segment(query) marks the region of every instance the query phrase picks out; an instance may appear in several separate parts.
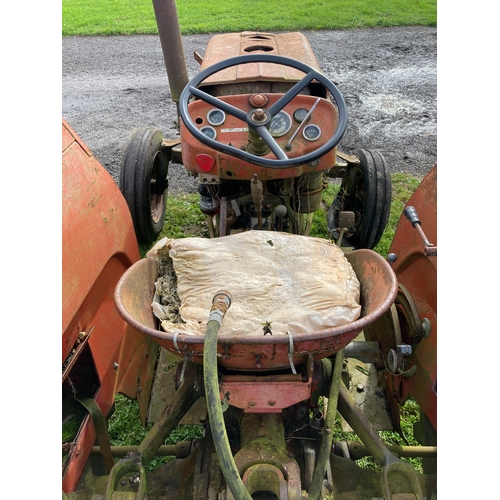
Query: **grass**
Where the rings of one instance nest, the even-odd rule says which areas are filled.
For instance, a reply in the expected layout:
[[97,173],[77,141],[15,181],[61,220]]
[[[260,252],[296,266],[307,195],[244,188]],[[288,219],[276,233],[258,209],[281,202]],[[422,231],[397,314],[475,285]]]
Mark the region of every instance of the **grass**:
[[[167,199],[167,213],[164,228],[158,239],[165,237],[173,238],[196,237],[209,237],[206,217],[198,208],[199,194],[170,193]],[[118,394],[115,401],[117,409],[109,422],[110,439],[113,445],[140,445],[150,427],[145,428],[141,425],[137,401],[130,400]],[[419,184],[421,179],[405,174],[396,173],[391,175],[393,196],[388,224],[380,242],[374,250],[385,257],[389,251],[403,208]],[[314,213],[311,236],[329,238],[326,217],[326,213],[339,188],[339,183],[330,183],[323,193],[323,207]],[[419,408],[416,402],[410,399],[401,408],[401,428],[410,445],[418,445],[413,436],[413,423],[419,419]],[[202,436],[203,430],[200,426],[179,426],[169,437],[165,444],[171,444],[184,440],[191,440]],[[387,444],[404,445],[404,442],[396,432],[383,431],[379,434]],[[339,421],[335,433],[335,440],[359,440],[355,434],[343,432]],[[366,457],[356,462],[362,467],[380,471],[380,467],[374,462],[372,457]],[[148,466],[150,471],[169,461],[169,457],[156,457]],[[407,459],[417,471],[422,472],[422,460],[417,458]],[[142,247],[140,253],[144,256],[149,248]]]
[[[179,238],[196,236],[208,237],[208,229],[205,217],[198,208],[199,194],[170,194],[167,200],[167,214],[164,228],[159,237]],[[379,243],[373,250],[386,257],[393,239],[401,214],[406,203],[420,183],[420,179],[410,175],[401,173],[391,174],[393,194],[388,224]],[[326,217],[326,213],[339,188],[338,184],[330,183],[323,194],[324,207],[314,213],[311,236],[323,238],[329,238]],[[142,248],[146,252],[149,248]]]
[[[181,194],[169,194],[167,200],[167,207],[164,227],[158,239],[165,237],[173,238],[194,237],[192,236],[203,237],[209,237],[208,228],[205,215],[199,210],[198,205],[199,194]],[[141,256],[144,257],[151,246],[140,245],[140,250]]]
[[382,236],[380,241],[373,250],[385,257],[387,256],[391,244],[401,215],[405,205],[420,183],[420,179],[414,177],[406,174],[396,173],[391,175],[393,193],[389,218],[386,229]]
[[[120,394],[115,395],[115,412],[110,418],[108,428],[110,441],[113,446],[139,446],[145,438],[148,431],[152,428],[152,424],[142,427],[137,400],[131,400]],[[187,441],[203,437],[203,428],[200,426],[178,426],[169,436],[164,444],[174,444],[181,441]],[[174,457],[155,457],[148,465],[148,470],[153,470],[157,468],[173,458]]]
[[[421,25],[435,26],[437,22],[437,0],[338,0],[334,2],[313,0],[293,0],[285,3],[274,0],[245,0],[234,2],[223,0],[216,2],[204,0],[177,0],[177,7],[182,34],[211,33],[249,30],[262,31],[282,31],[336,29]],[[152,0],[62,0],[62,35],[67,36],[158,34]],[[172,194],[168,197],[165,227],[160,237],[180,238],[194,236],[208,237],[208,229],[205,216],[198,210],[198,194]],[[109,422],[109,435],[113,445],[140,445],[150,427],[145,428],[141,425],[137,402],[118,394],[115,400],[116,410]],[[393,238],[403,207],[421,180],[404,174],[392,174],[393,197],[389,222],[380,242],[374,250],[386,257]],[[412,432],[410,428],[418,417],[418,405],[410,399],[401,410],[403,431],[412,444]],[[167,439],[166,444],[202,437],[202,428],[195,426],[178,426]],[[311,235],[328,239],[325,209],[320,209],[314,215]],[[330,183],[324,194],[325,207],[329,207],[338,189],[338,185]],[[396,433],[380,433],[388,444],[404,444]],[[168,459],[157,457],[149,465],[150,470],[158,467]],[[355,439],[354,435],[338,432],[336,439]],[[376,467],[372,459],[366,457],[361,465],[367,467]],[[140,254],[144,255],[149,248],[142,247]],[[419,462],[413,464],[419,469]]]
[[[338,0],[334,1],[320,0],[291,0],[285,3],[278,0],[222,0],[215,2],[211,0],[177,0],[176,4],[182,34],[212,33],[249,30],[260,31],[280,31],[363,28],[420,25],[437,26],[437,0]],[[62,36],[77,35],[83,36],[106,35],[157,34],[157,29],[152,0],[108,0],[104,2],[97,0],[62,0]]]

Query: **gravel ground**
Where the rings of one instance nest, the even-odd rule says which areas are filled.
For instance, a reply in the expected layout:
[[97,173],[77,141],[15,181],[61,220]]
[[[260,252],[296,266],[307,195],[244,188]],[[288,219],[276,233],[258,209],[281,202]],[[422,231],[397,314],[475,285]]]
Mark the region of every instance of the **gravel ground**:
[[[359,148],[378,150],[387,158],[391,171],[409,173],[422,178],[437,160],[437,29],[433,27],[399,27],[345,31],[305,31],[323,73],[338,85],[347,102],[350,123],[338,148],[347,153]],[[118,176],[122,148],[130,131],[136,126],[153,126],[159,128],[166,137],[173,138],[178,135],[174,127],[176,107],[172,104],[159,36],[113,36],[109,37],[65,37],[62,41],[62,115],[116,180]],[[183,36],[189,74],[192,78],[200,68],[193,56],[193,51],[205,48],[211,35]],[[169,173],[171,191],[194,191],[196,182],[185,173],[182,165],[171,165]]]

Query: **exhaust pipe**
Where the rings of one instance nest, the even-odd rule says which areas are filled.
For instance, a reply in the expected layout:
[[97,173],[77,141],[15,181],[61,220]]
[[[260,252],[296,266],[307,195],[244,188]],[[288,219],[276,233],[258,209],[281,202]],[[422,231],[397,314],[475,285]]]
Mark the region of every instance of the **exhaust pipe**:
[[172,99],[174,102],[178,103],[182,91],[189,81],[187,68],[179,25],[175,0],[153,0],[153,5],[167,73]]

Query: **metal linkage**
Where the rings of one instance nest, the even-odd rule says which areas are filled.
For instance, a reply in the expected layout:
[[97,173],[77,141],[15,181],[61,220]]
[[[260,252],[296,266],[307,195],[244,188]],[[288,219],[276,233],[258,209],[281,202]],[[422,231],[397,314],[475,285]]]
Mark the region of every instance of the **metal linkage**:
[[417,473],[411,465],[394,455],[378,434],[362,411],[356,404],[349,391],[343,385],[339,392],[338,410],[343,417],[359,437],[377,463],[383,467],[382,478],[382,488],[385,500],[393,500],[390,488],[389,475],[393,473],[397,473],[406,478],[411,489],[417,500],[425,500],[424,494]]
[[410,222],[414,228],[416,228],[424,244],[424,251],[426,256],[437,256],[437,246],[430,243],[421,227],[421,223],[418,217],[416,210],[413,206],[407,206],[404,210],[404,214]]

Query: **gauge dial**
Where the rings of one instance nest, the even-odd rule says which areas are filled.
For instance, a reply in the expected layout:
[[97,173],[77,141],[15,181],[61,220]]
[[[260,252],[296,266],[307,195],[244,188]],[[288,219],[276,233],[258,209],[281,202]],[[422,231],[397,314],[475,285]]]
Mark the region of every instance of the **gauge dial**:
[[213,127],[207,126],[200,128],[200,131],[205,135],[211,139],[215,139],[217,135],[216,131]]
[[293,116],[294,120],[298,123],[302,123],[306,117],[309,112],[306,108],[299,108],[294,112]]
[[310,141],[314,141],[318,139],[321,135],[321,131],[320,127],[314,124],[308,124],[310,125],[306,125],[303,131],[303,135],[306,140]]
[[280,137],[286,134],[290,130],[292,123],[291,117],[288,113],[284,111],[280,111],[280,112],[276,114],[273,118],[270,123],[269,131],[273,137]]
[[207,117],[208,122],[212,125],[216,126],[220,125],[224,123],[226,117],[225,113],[221,110],[217,109],[212,109],[212,110],[208,112]]

